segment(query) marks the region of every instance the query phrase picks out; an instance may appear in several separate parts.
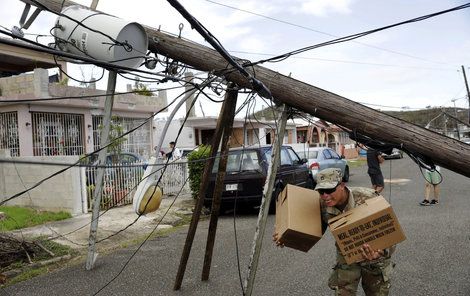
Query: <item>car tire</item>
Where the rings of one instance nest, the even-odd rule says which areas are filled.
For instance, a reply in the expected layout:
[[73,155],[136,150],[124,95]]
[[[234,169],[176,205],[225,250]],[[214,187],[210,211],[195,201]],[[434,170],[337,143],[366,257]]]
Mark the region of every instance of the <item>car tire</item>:
[[343,177],[343,182],[348,182],[349,180],[349,167],[347,166],[346,165],[345,170]]
[[276,186],[275,190],[273,192],[271,200],[269,207],[268,214],[275,214],[276,204],[277,201],[276,200],[278,196],[281,192],[282,191],[282,187],[280,186]]

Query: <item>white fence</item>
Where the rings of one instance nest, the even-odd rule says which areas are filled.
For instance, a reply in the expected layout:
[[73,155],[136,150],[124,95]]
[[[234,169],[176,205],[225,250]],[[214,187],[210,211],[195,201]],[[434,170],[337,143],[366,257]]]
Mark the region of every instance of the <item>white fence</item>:
[[[125,164],[108,165],[105,169],[105,173],[103,181],[103,188],[100,209],[106,209],[121,205],[132,204],[133,196],[137,187],[140,182],[145,170],[146,164],[142,163],[129,163]],[[188,175],[187,163],[181,161],[168,164],[165,169],[164,165],[158,165],[157,172],[164,172],[160,184],[165,195],[176,195],[180,190],[182,195],[190,192],[189,182],[186,182]],[[91,210],[92,200],[95,187],[95,180],[97,169],[96,167],[88,167],[86,170],[86,189],[88,201],[88,210]],[[157,179],[160,174],[156,173],[149,177]]]

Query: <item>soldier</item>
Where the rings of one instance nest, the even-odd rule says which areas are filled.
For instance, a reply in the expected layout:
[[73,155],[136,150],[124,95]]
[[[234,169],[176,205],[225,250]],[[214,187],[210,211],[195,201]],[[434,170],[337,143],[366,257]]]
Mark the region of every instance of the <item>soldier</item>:
[[[330,277],[328,283],[329,287],[335,291],[335,295],[356,295],[357,287],[362,277],[362,287],[366,295],[388,295],[390,287],[390,277],[392,269],[392,265],[390,257],[394,248],[382,250],[373,250],[368,244],[364,244],[361,249],[364,261],[348,265],[337,246],[336,264]],[[366,188],[348,188],[342,180],[342,175],[341,170],[333,168],[328,168],[317,173],[317,184],[315,189],[319,192],[321,198],[320,202],[321,208],[323,233],[325,232],[328,225],[328,220],[361,204],[367,199],[377,196],[373,190]],[[277,245],[282,246],[282,242],[278,241],[278,236],[275,232],[273,239]]]

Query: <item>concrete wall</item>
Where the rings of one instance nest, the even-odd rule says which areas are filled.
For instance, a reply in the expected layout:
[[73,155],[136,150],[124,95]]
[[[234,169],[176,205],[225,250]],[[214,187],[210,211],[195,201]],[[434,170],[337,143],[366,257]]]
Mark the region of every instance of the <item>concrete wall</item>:
[[[31,207],[43,210],[58,211],[66,211],[76,215],[87,211],[87,202],[85,190],[84,191],[85,177],[84,170],[77,167],[73,167],[42,183],[42,184],[28,192],[6,203],[6,205],[14,205]],[[40,164],[0,163],[0,202],[36,184],[41,180],[65,168],[64,166]],[[18,157],[12,158],[13,160],[54,163],[73,163],[79,160],[77,156],[56,156],[52,157]],[[0,158],[5,159],[9,159],[9,150],[2,150],[0,153]]]
[[9,97],[14,97],[28,94],[32,94],[34,91],[34,75],[30,74],[25,74],[16,76],[7,77],[0,79],[0,87],[2,96]]

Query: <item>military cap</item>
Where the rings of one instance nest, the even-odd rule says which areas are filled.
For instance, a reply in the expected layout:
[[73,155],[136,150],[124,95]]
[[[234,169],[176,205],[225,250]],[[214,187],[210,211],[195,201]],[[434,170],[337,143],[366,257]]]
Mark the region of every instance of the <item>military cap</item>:
[[315,188],[316,189],[330,189],[335,188],[338,184],[342,182],[342,173],[340,169],[336,168],[327,168],[317,173],[317,184]]

